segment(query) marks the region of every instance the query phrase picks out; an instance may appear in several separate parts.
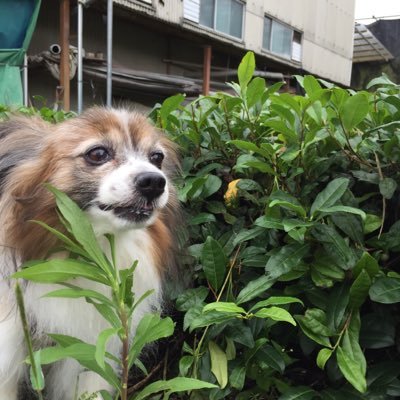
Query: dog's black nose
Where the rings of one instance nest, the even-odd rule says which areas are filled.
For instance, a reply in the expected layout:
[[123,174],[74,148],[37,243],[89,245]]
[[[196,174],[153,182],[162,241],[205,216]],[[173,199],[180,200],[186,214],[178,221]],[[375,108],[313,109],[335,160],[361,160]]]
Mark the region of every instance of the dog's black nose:
[[154,172],[146,172],[140,174],[136,177],[135,184],[138,191],[149,201],[153,200],[158,197],[163,193],[165,188],[166,182],[165,178],[161,174]]

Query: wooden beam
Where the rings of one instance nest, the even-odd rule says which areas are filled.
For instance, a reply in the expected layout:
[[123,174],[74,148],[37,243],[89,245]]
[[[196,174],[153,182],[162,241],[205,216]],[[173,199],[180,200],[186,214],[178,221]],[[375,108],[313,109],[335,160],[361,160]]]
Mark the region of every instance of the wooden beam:
[[211,61],[212,49],[210,45],[208,45],[204,47],[203,60],[203,95],[207,96],[208,95],[210,90],[211,68]]
[[66,111],[70,111],[70,70],[69,47],[70,25],[70,0],[60,0],[60,44],[61,48],[60,63],[60,85],[62,104],[62,108]]

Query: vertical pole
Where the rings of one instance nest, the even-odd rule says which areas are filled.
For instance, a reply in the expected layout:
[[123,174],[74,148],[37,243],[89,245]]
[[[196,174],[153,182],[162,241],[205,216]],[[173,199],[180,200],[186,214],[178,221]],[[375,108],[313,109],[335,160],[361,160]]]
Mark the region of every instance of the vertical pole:
[[83,103],[83,53],[82,55],[83,47],[83,6],[81,0],[78,0],[78,52],[77,89],[77,111],[79,115],[82,111]]
[[28,105],[28,58],[26,52],[24,56],[23,73],[23,103],[26,108]]
[[65,111],[70,111],[70,72],[69,49],[70,23],[70,0],[61,0],[60,5],[60,43],[61,47],[60,66],[60,86],[62,91],[63,107]]
[[212,49],[210,45],[208,45],[204,47],[203,61],[203,95],[207,96],[209,93],[210,89],[211,67],[211,59]]
[[107,0],[107,92],[106,103],[107,107],[112,107],[112,51],[113,29],[113,0]]

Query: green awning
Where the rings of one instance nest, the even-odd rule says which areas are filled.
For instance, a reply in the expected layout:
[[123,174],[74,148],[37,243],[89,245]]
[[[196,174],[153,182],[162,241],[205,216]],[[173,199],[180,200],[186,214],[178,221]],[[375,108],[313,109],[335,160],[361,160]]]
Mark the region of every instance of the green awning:
[[41,0],[0,0],[0,103],[10,105],[22,104],[23,99],[22,88],[21,75],[20,71],[24,61],[24,57],[31,40],[36,24],[41,2]]

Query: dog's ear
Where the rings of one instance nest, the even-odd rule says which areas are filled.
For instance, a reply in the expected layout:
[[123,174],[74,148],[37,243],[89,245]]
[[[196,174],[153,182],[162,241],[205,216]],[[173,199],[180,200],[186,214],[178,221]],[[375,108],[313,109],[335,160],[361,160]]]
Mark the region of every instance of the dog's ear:
[[[0,195],[5,191],[12,194],[18,185],[34,186],[37,182],[37,178],[32,180],[33,176],[41,176],[41,174],[37,175],[38,170],[37,160],[43,146],[43,139],[51,129],[51,125],[39,118],[16,117],[0,124]],[[23,195],[20,189],[20,193],[16,197],[28,197],[26,191]],[[23,173],[18,173],[19,168],[26,171]],[[30,175],[27,181],[25,175]]]

